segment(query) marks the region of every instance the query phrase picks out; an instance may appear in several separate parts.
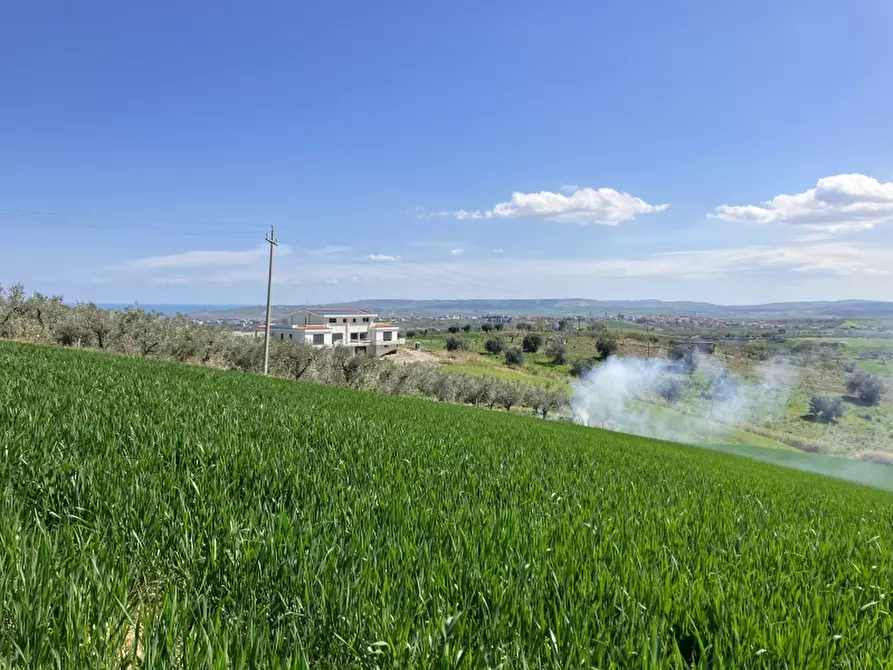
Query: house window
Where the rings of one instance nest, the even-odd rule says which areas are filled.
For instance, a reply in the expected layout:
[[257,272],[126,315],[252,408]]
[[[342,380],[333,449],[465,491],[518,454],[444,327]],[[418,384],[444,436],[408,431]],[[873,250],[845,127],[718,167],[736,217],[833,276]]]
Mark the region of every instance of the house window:
[[351,332],[350,337],[351,341],[358,341],[359,337],[359,333],[354,333],[356,332],[352,333]]
[[316,345],[320,345],[324,344],[324,334],[318,333],[320,334],[313,334],[313,344]]
[[284,334],[282,333],[280,333],[280,339],[283,340],[284,340]]
[[383,334],[383,340],[386,341],[392,341],[393,336],[393,332],[391,331],[385,331]]
[[356,321],[356,318],[353,318],[352,321],[354,323],[356,323],[357,319]]
[[343,323],[346,323],[344,324],[348,323],[348,319],[346,318],[344,318],[343,321]]
[[343,341],[343,333],[333,333],[332,336],[332,342],[335,343],[333,342]]
[[360,335],[360,340],[364,340],[364,341],[368,339],[368,333],[364,332],[362,332],[358,335]]
[[328,323],[333,324],[337,323],[337,319],[335,318],[329,318],[328,321]]
[[291,340],[293,339],[293,335],[291,332],[289,335],[289,339]]
[[364,323],[368,323],[369,321],[369,317],[364,317],[363,320]]

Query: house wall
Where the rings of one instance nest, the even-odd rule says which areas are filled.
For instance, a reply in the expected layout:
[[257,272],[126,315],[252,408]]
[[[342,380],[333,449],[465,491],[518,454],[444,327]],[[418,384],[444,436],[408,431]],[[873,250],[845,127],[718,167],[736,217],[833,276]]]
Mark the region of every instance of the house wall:
[[[347,346],[356,352],[372,355],[383,355],[395,351],[399,343],[399,328],[395,326],[383,328],[376,327],[375,314],[341,315],[324,315],[316,314],[304,308],[289,315],[289,325],[272,325],[271,336],[274,340],[292,342],[296,344],[313,344],[313,334],[323,334],[323,343],[315,346]],[[296,328],[291,326],[316,325],[325,326],[327,330]],[[389,342],[384,340],[384,332],[390,332],[392,338]],[[336,323],[330,323],[330,319],[335,319]],[[340,335],[341,340],[336,339]]]
[[[314,313],[306,309],[301,309],[288,315],[288,321],[289,325],[326,325],[331,327],[336,326],[368,326],[375,323],[376,314],[340,315],[333,314],[329,315],[322,315]],[[330,319],[336,319],[333,324]]]

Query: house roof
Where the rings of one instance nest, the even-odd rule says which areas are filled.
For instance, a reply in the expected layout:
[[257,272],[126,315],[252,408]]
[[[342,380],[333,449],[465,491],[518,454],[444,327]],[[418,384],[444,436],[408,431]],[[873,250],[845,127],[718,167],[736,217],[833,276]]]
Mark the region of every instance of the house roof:
[[324,307],[305,307],[298,311],[305,310],[321,316],[355,316],[360,315],[369,316],[376,314],[369,310],[353,307]]
[[393,328],[397,327],[393,324],[389,323],[377,323],[373,325],[377,328]]
[[300,326],[296,325],[291,327],[292,329],[299,330],[321,330],[325,331],[332,330],[328,326],[324,325],[308,325]]

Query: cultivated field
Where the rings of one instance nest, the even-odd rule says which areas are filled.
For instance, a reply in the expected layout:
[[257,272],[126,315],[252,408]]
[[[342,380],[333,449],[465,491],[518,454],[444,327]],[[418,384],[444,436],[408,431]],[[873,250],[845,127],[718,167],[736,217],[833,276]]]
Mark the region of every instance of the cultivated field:
[[889,667],[893,660],[893,620],[887,611],[893,575],[893,495],[722,453],[497,412],[100,353],[0,342],[0,667],[174,667],[506,667],[755,667],[778,668]]

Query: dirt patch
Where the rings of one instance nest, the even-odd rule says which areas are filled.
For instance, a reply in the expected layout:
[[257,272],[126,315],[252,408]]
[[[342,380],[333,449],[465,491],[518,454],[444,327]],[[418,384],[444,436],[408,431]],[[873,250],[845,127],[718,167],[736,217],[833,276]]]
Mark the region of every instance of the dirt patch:
[[390,359],[396,363],[401,364],[422,363],[439,364],[439,360],[437,356],[430,352],[423,350],[416,350],[409,347],[399,347],[395,353]]

